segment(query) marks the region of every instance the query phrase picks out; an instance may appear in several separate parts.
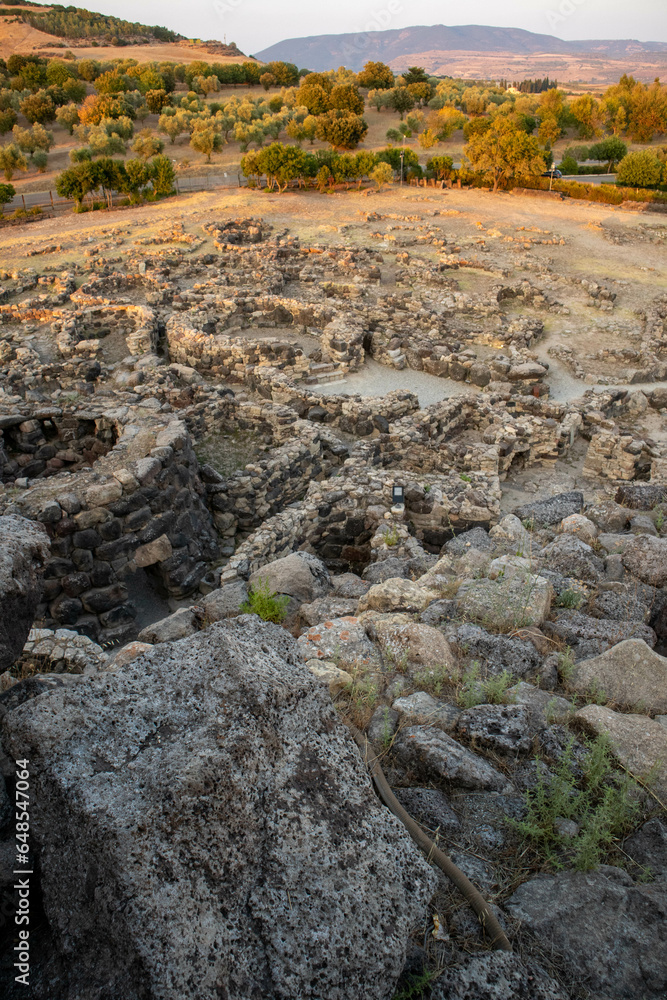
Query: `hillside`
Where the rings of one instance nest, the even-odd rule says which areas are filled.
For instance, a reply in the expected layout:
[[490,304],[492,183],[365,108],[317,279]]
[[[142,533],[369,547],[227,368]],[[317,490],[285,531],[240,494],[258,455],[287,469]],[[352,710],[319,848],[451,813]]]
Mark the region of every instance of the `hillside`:
[[590,57],[602,61],[628,60],[651,63],[667,61],[667,43],[630,40],[588,40],[566,41],[551,35],[536,34],[522,29],[476,25],[456,26],[434,25],[356,34],[324,35],[287,39],[256,53],[256,57],[264,61],[283,59],[314,70],[324,70],[341,64],[358,71],[367,60],[380,59],[399,71],[416,60],[431,72],[439,72],[443,64],[452,56],[459,57],[464,53],[498,58],[507,55],[531,60],[546,55],[564,57]]
[[75,49],[78,57],[113,58],[122,54],[121,50],[131,48],[131,55],[140,62],[163,59],[187,62],[197,59],[206,59],[213,53],[218,60],[245,58],[234,43],[227,45],[215,40],[203,42],[192,40],[159,25],[151,26],[89,11],[83,8],[58,5],[21,4],[17,6],[0,3],[0,57],[5,58],[16,52],[24,53],[57,54],[58,49],[66,48]]

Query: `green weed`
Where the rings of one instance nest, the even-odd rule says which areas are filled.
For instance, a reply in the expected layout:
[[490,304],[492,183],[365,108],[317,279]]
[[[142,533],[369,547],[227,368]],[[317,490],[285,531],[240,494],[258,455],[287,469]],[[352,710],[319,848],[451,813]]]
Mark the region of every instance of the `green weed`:
[[584,599],[582,594],[571,588],[569,588],[562,591],[558,596],[555,603],[558,607],[579,609]]
[[410,983],[393,996],[392,1000],[418,1000],[423,997],[425,992],[428,988],[435,977],[435,973],[431,971],[426,971],[418,977],[410,977]]
[[508,700],[507,692],[513,683],[513,677],[508,671],[504,671],[500,674],[491,676],[485,679],[481,679],[479,665],[476,661],[463,676],[461,689],[458,694],[458,702],[465,710],[481,704],[506,704]]
[[[577,765],[574,759],[575,738],[570,740],[553,775],[545,779],[538,765],[536,787],[525,794],[527,811],[524,820],[512,822],[524,839],[530,842],[549,866],[556,869],[568,866],[580,870],[590,870],[600,864],[614,841],[632,829],[640,809],[636,796],[637,786],[631,777],[615,770],[608,737],[604,734],[587,741],[585,760]],[[571,839],[556,832],[555,821],[560,817],[575,821],[579,827],[579,833]]]
[[563,684],[567,686],[573,677],[575,664],[571,647],[567,646],[560,655],[558,663],[558,673]]
[[279,596],[270,589],[268,577],[259,580],[258,584],[249,589],[248,598],[240,607],[241,612],[255,614],[265,621],[280,623],[286,618],[287,612],[286,608],[289,603],[290,598],[286,596]]

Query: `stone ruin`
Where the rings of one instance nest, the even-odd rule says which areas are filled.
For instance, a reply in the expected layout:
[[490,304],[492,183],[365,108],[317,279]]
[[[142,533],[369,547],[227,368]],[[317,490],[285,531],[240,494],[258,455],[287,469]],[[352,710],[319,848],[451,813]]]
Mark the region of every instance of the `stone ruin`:
[[[567,316],[561,297],[533,277],[515,282],[448,239],[386,226],[370,247],[302,242],[254,218],[204,223],[216,252],[200,252],[204,238],[177,226],[114,257],[96,252],[87,270],[37,276],[28,269],[5,274],[0,319],[0,526],[14,547],[0,582],[30,610],[15,625],[0,681],[5,744],[15,752],[23,744],[40,764],[36,833],[42,844],[43,891],[50,930],[77,995],[95,995],[110,983],[122,997],[277,996],[344,1000],[350,993],[387,1000],[404,970],[427,959],[407,941],[418,924],[446,969],[433,1000],[486,995],[501,973],[531,1000],[566,1000],[576,995],[544,970],[531,946],[520,956],[463,956],[462,943],[475,935],[446,894],[435,897],[450,929],[442,940],[425,908],[434,891],[433,874],[371,794],[359,756],[331,706],[330,695],[363,726],[409,811],[461,845],[456,862],[491,894],[514,841],[500,815],[522,816],[522,795],[534,786],[529,753],[538,742],[554,767],[572,730],[616,733],[618,760],[634,774],[654,769],[664,797],[664,646],[667,641],[667,543],[662,530],[667,450],[652,430],[667,413],[664,387],[586,389],[566,401],[550,398],[550,365],[538,353],[545,315]],[[620,1000],[641,977],[647,998],[658,1000],[666,977],[651,913],[664,906],[664,894],[609,865],[580,881],[570,872],[525,881],[501,906],[516,940],[521,920],[573,969],[575,953],[597,994]],[[127,897],[125,827],[136,829],[141,859],[162,852],[185,904],[163,904],[164,927],[151,931],[147,915],[163,907],[161,879],[142,860],[138,894],[119,933],[112,909]],[[604,941],[630,940],[613,976],[580,944],[585,930],[561,899],[565,883],[603,924],[600,898],[613,892],[619,914],[600,930]],[[396,387],[374,396],[349,392],[346,381],[367,371],[369,358],[391,376],[409,370],[431,377],[446,397],[424,406],[414,391]],[[175,827],[186,814],[214,860],[218,843],[239,843],[239,873],[262,850],[270,879],[236,878],[216,861],[192,890],[203,857]],[[264,581],[286,601],[286,629],[238,616],[249,592]],[[642,797],[637,842],[625,841],[632,863],[660,865],[660,822]],[[94,908],[72,858],[82,844],[103,875],[110,907]],[[572,292],[601,313],[613,313],[615,291],[590,281]],[[324,840],[315,850],[311,822],[298,825],[292,852],[274,846],[288,835],[290,809],[317,817]],[[261,794],[278,818],[269,836],[260,800],[249,797],[240,759],[263,780]],[[644,359],[660,359],[661,303],[647,313]],[[461,291],[455,274],[471,266],[483,276],[479,292]],[[501,676],[513,687],[497,705],[483,685]],[[356,901],[328,864],[353,868]],[[70,746],[49,715],[80,725]],[[85,918],[70,935],[67,899],[76,900]],[[314,850],[308,888],[300,885],[300,858]],[[543,490],[541,483],[573,484],[572,468],[586,489]],[[442,249],[438,263],[417,256],[419,243]],[[93,817],[111,795],[102,841]],[[27,522],[32,532],[28,556],[16,540]],[[511,497],[530,488],[540,496],[519,506]],[[118,771],[112,761],[136,757],[138,769]],[[211,918],[219,893],[234,902]],[[169,786],[175,814],[160,812]],[[217,806],[206,789],[226,787]],[[460,962],[460,985],[451,980],[452,961]],[[332,940],[340,951],[337,963],[327,961]],[[253,754],[239,749],[252,729]],[[276,739],[287,755],[282,778]],[[193,993],[189,962],[202,989]]]

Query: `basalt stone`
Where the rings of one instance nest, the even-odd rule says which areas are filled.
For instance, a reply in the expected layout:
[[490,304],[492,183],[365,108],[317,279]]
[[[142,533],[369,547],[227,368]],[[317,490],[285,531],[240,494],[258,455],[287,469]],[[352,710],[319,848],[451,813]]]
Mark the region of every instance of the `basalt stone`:
[[522,505],[513,512],[520,521],[532,521],[536,527],[555,524],[572,514],[578,513],[582,510],[584,501],[583,493],[576,491],[562,493],[541,501],[535,501]]
[[328,692],[299,661],[292,638],[280,628],[245,615],[177,643],[158,647],[109,674],[88,678],[6,715],[4,737],[11,753],[30,757],[35,776],[31,829],[40,845],[44,907],[66,970],[72,997],[112,996],[130,1000],[171,996],[180,1000],[243,1000],[270,996],[308,1000],[384,1000],[394,994],[413,928],[422,927],[436,879],[400,823],[377,799],[356,744],[337,718]]
[[90,612],[99,614],[110,610],[117,605],[122,603],[127,600],[128,594],[127,588],[121,584],[115,584],[108,587],[88,591],[82,595],[81,599],[86,609]]
[[507,911],[538,938],[543,946],[560,959],[573,976],[585,980],[588,988],[613,1000],[662,1000],[667,989],[667,950],[664,946],[664,930],[667,923],[667,894],[664,885],[636,885],[624,870],[602,865],[598,870],[587,872],[560,872],[552,876],[540,876],[521,885],[505,904]]
[[0,516],[0,673],[12,665],[22,650],[33,622],[34,616],[42,595],[42,573],[49,554],[49,539],[43,527],[39,524],[14,515]]

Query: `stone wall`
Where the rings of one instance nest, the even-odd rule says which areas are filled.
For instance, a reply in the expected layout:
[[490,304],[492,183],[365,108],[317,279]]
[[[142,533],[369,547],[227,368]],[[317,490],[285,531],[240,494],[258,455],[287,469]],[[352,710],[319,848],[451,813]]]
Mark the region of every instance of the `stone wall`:
[[321,482],[312,483],[304,500],[267,520],[241,544],[223,571],[221,581],[225,583],[239,576],[246,578],[267,563],[299,549],[315,552],[333,569],[358,571],[371,561],[371,538],[393,505],[392,492],[395,485],[403,486],[405,494],[405,515],[412,532],[430,551],[439,552],[444,542],[454,534],[479,525],[488,529],[498,521],[500,514],[500,488],[498,478],[477,472],[465,478],[451,471],[442,475],[416,475],[414,469],[375,469],[354,475],[345,467],[339,475]]
[[94,638],[123,639],[134,634],[134,609],[129,601],[128,578],[139,569],[146,569],[156,590],[164,596],[182,597],[194,592],[218,553],[218,544],[190,436],[183,421],[125,409],[113,414],[98,415],[98,421],[113,425],[117,444],[91,468],[81,468],[74,474],[61,471],[50,478],[33,480],[19,498],[0,493],[0,505],[5,513],[18,513],[43,523],[51,539],[51,556],[45,571],[45,600],[36,618],[45,627],[68,625]]

